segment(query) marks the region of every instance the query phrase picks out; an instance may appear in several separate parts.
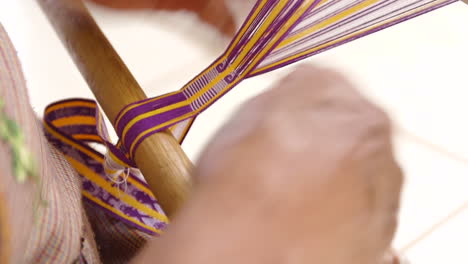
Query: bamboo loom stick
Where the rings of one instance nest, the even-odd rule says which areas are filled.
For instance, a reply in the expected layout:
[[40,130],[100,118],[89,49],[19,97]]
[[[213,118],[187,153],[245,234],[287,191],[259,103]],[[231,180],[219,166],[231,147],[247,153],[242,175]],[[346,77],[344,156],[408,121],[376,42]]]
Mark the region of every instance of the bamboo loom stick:
[[[114,120],[119,111],[128,104],[146,99],[146,95],[114,49],[97,25],[82,0],[37,0],[52,25],[87,82],[107,116],[110,120]],[[135,161],[143,174],[150,187],[166,213],[171,216],[180,208],[186,199],[191,188],[190,173],[193,165],[169,130],[148,137],[139,147],[135,156]]]

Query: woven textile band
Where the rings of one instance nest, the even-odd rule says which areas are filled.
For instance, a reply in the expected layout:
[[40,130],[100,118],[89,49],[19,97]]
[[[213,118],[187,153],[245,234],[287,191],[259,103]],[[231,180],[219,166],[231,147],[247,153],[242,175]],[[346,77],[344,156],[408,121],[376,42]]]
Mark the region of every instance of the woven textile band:
[[[181,144],[196,116],[202,112],[245,79],[274,70],[378,31],[457,1],[451,0],[258,0],[242,26],[226,50],[217,60],[184,86],[181,90],[130,104],[121,110],[114,122],[114,126],[120,139],[116,146],[109,141],[104,122],[95,102],[81,99],[62,101],[47,107],[45,117],[45,125],[49,140],[63,152],[85,181],[83,195],[86,199],[126,222],[148,233],[159,233],[166,223],[167,219],[146,184],[133,174],[136,165],[133,158],[138,147],[146,138],[164,129],[170,129]],[[88,142],[103,144],[108,150],[105,157],[88,146]],[[115,183],[115,179],[127,179],[128,185],[126,189]]]
[[133,166],[132,160],[137,148],[145,138],[164,129],[170,128],[179,141],[183,140],[195,116],[199,114],[243,80],[253,76],[268,72],[361,37],[456,1],[452,0],[439,1],[415,0],[321,0],[260,0],[256,5],[244,24],[224,54],[205,70],[178,91],[132,104],[124,108],[115,120],[114,125],[123,145],[118,152],[111,149],[113,160],[124,166]]
[[89,143],[105,144],[108,138],[103,127],[102,116],[98,110],[95,102],[90,100],[72,99],[52,104],[45,109],[44,124],[47,138],[66,158],[82,178],[82,195],[85,199],[132,226],[149,234],[158,234],[166,225],[168,220],[146,183],[142,181],[139,177],[129,170],[125,176],[125,184],[119,184],[119,178],[115,179],[108,177],[104,170],[104,156],[92,148]]

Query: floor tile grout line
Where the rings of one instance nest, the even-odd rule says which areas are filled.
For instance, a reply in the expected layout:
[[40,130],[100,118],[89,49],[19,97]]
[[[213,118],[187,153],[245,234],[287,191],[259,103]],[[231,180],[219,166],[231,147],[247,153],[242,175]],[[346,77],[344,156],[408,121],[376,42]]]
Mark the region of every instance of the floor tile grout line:
[[[397,124],[394,124],[394,128],[400,135],[405,137],[410,140],[436,153],[449,159],[455,161],[464,165],[468,166],[468,158],[450,151],[419,136],[414,134],[407,130],[403,127]],[[404,254],[409,250],[424,240],[429,237],[434,233],[457,217],[466,210],[468,210],[468,200],[463,205],[453,211],[447,216],[438,222],[418,236],[401,249],[400,251]]]
[[400,250],[401,253],[405,254],[415,246],[429,237],[435,232],[439,230],[453,220],[458,217],[462,213],[467,210],[468,210],[468,201],[465,201],[464,204],[452,212],[447,216],[439,221],[421,234],[415,239],[410,242],[401,249]]
[[439,154],[440,155],[457,162],[462,164],[468,166],[468,158],[461,155],[448,150],[417,135],[409,131],[403,127],[399,125],[394,123],[394,128],[396,132],[410,140],[430,150]]

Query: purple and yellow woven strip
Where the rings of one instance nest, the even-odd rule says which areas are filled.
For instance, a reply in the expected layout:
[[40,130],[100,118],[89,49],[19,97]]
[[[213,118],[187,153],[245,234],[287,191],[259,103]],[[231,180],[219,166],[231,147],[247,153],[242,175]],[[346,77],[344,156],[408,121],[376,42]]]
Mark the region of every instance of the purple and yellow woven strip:
[[[192,119],[203,111],[243,80],[253,76],[268,72],[372,33],[456,1],[452,0],[439,1],[415,0],[314,0],[259,0],[246,21],[224,54],[205,70],[186,85],[179,91],[129,105],[121,111],[114,123],[117,132],[126,151],[120,154],[114,153],[115,157],[127,155],[131,159],[138,147],[144,139],[164,129],[171,128],[178,139],[182,140],[187,132]],[[117,162],[125,165],[124,159]]]
[[[146,138],[164,129],[170,129],[179,142],[183,140],[196,116],[202,112],[245,79],[274,70],[378,31],[457,1],[455,0],[258,0],[242,26],[224,53],[212,64],[178,91],[131,104],[123,108],[114,122],[114,126],[120,139],[119,143],[115,146],[108,141],[104,126],[99,113],[96,117],[88,116],[86,125],[64,128],[60,120],[46,119],[46,125],[51,132],[58,133],[56,128],[60,128],[76,140],[89,140],[105,144],[109,150],[105,165],[105,173],[118,176],[126,169],[136,167],[133,158],[138,147]],[[69,125],[73,126],[73,122],[80,123],[79,113],[68,116]],[[144,205],[126,202],[126,204],[140,210]],[[134,188],[144,188],[144,192],[150,193],[144,184],[139,182]],[[104,160],[101,158],[93,160],[99,164],[101,172]],[[72,149],[79,143],[67,144]],[[58,139],[56,144],[63,144],[64,140]],[[98,199],[90,193],[86,193],[92,199]],[[77,162],[72,155],[68,155],[73,160],[72,164]],[[104,189],[110,194],[114,194],[111,189]],[[160,218],[161,223],[166,223],[166,218]],[[86,167],[90,168],[89,164],[79,164]],[[84,153],[79,148],[77,153]],[[78,100],[67,103],[82,102]]]
[[149,234],[157,234],[166,226],[168,220],[146,183],[128,170],[128,175],[119,175],[126,180],[126,184],[116,184],[104,170],[104,156],[92,148],[88,143],[105,144],[107,137],[100,134],[99,130],[104,126],[101,115],[94,100],[72,99],[52,104],[45,109],[44,124],[47,138],[66,158],[82,178],[82,196],[89,202],[99,207],[130,225]]

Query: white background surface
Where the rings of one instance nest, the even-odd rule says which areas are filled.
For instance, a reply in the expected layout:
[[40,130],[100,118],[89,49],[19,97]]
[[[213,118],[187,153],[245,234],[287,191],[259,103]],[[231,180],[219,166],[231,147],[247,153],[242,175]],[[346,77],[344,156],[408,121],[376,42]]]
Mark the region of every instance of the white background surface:
[[[468,264],[468,162],[468,5],[458,3],[429,14],[311,58],[306,62],[335,68],[347,73],[369,98],[387,110],[396,124],[395,140],[397,156],[407,176],[403,200],[401,223],[395,243],[396,248],[404,251],[415,264]],[[187,81],[211,62],[225,47],[226,41],[208,27],[200,23],[190,14],[180,13],[171,15],[153,12],[115,12],[90,6],[98,22],[133,73],[150,96],[178,89]],[[83,80],[37,6],[33,0],[0,0],[0,19],[12,38],[21,58],[29,88],[33,106],[39,115],[47,104],[59,99],[71,97],[92,97]],[[183,146],[192,159],[196,160],[197,155],[216,130],[233,112],[239,104],[266,89],[276,79],[289,69],[285,69],[265,76],[246,81],[199,117]],[[449,222],[444,219],[453,214]]]

